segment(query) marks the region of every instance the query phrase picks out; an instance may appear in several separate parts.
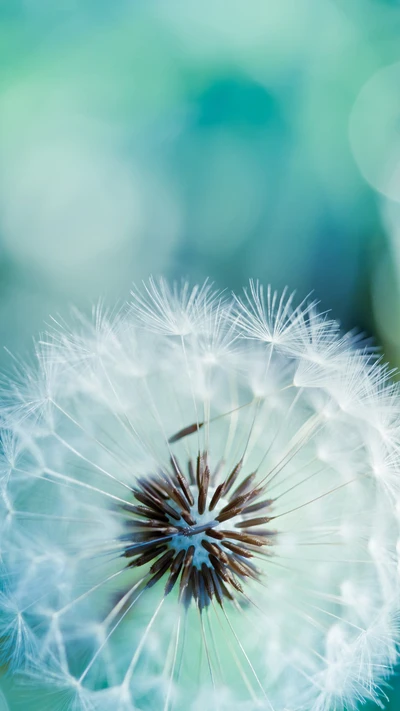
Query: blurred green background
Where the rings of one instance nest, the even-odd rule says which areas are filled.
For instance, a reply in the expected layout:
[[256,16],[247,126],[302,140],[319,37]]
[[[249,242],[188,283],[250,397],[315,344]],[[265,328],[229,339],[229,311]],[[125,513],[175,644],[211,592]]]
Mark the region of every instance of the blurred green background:
[[[252,276],[280,288],[287,285],[302,297],[311,291],[348,328],[357,327],[375,338],[393,364],[400,363],[400,0],[389,0],[103,0],[2,0],[0,7],[0,344],[17,353],[25,352],[50,314],[66,314],[72,303],[86,310],[101,296],[108,304],[127,297],[131,283],[153,274],[202,280],[208,275],[219,287],[239,289]],[[11,710],[17,707],[18,693],[4,680],[4,692]],[[389,695],[389,709],[400,707],[400,683]],[[0,364],[9,357],[1,351]]]

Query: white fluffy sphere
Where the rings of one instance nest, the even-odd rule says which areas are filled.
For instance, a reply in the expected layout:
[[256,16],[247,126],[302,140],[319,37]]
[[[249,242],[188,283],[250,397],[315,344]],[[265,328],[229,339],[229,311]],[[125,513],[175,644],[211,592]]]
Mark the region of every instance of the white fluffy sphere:
[[59,323],[38,343],[33,365],[16,365],[14,374],[2,380],[1,543],[2,581],[0,627],[3,659],[13,669],[45,684],[52,693],[48,708],[108,711],[177,711],[215,708],[221,711],[287,710],[330,711],[351,708],[366,699],[376,699],[397,658],[399,466],[400,423],[398,390],[387,371],[353,334],[341,335],[338,325],[306,302],[295,308],[292,296],[276,294],[253,283],[242,299],[222,297],[207,284],[193,289],[152,280],[116,313],[95,309],[92,321],[76,313],[72,327]]

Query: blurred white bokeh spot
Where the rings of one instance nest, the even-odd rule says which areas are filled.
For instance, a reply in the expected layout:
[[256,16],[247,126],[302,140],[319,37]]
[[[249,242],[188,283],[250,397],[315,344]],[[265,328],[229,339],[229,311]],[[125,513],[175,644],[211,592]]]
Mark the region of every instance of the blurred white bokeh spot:
[[7,170],[7,183],[2,189],[4,242],[6,246],[17,258],[36,263],[43,269],[50,267],[56,272],[63,272],[80,264],[109,249],[116,249],[128,238],[141,231],[141,201],[139,195],[140,188],[131,172],[112,155],[100,147],[94,149],[86,142],[63,138],[58,142],[36,142],[14,160]]
[[392,200],[400,201],[400,61],[396,63],[378,71],[368,80],[361,90],[354,105],[350,118],[349,127],[349,136],[353,153],[363,177],[377,190]]
[[[332,54],[332,50],[347,43],[349,35],[352,35],[352,24],[346,15],[329,0],[271,0],[267,3],[263,0],[234,0],[227,4],[226,0],[203,0],[202,4],[195,0],[170,0],[170,2],[157,2],[152,5],[156,18],[162,18],[166,26],[170,27],[185,52],[196,57],[221,58],[231,58],[251,71],[261,68],[263,76],[269,75],[273,78],[287,66],[293,67],[293,61],[307,61],[315,49],[336,63],[338,57]],[[310,43],[308,36],[310,24],[316,22],[316,18],[320,19],[319,31]],[[312,68],[318,72],[318,65]]]
[[160,170],[136,165],[131,156],[124,157],[124,135],[97,121],[91,123],[87,116],[78,121],[75,114],[68,124],[56,113],[41,114],[39,120],[25,132],[20,127],[14,141],[0,148],[3,162],[0,171],[0,227],[2,247],[9,259],[24,268],[28,267],[76,298],[76,294],[113,293],[125,280],[146,277],[149,271],[163,270],[179,237],[181,220],[172,187],[164,180]]

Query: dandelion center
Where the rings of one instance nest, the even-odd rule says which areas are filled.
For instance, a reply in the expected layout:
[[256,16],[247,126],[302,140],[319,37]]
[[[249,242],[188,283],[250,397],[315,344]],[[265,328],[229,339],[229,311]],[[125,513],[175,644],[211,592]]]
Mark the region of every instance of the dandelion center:
[[195,463],[189,459],[186,475],[175,457],[171,456],[171,469],[147,478],[140,478],[133,492],[137,504],[123,506],[131,515],[125,524],[129,532],[124,537],[128,544],[123,555],[131,560],[127,567],[138,567],[152,562],[148,572],[147,587],[151,587],[162,578],[166,577],[165,594],[169,594],[175,585],[179,585],[179,599],[187,606],[193,599],[201,611],[215,598],[221,607],[225,598],[232,600],[232,589],[243,593],[242,583],[246,578],[259,579],[260,572],[252,560],[256,552],[260,555],[273,541],[275,532],[266,526],[271,520],[272,499],[265,499],[265,486],[256,486],[256,473],[251,473],[236,486],[242,467],[242,461],[238,462],[230,473],[218,483],[220,470],[210,470],[207,453],[203,452]]

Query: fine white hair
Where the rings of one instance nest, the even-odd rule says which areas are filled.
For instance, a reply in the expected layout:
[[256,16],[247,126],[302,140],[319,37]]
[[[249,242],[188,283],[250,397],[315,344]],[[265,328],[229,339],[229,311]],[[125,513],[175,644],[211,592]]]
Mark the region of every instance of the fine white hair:
[[13,371],[1,379],[2,449],[0,463],[0,661],[30,683],[43,687],[43,708],[82,711],[177,711],[215,708],[220,711],[343,711],[369,700],[380,702],[398,654],[400,467],[400,391],[389,370],[355,332],[343,334],[337,323],[308,299],[296,306],[294,294],[274,292],[253,281],[241,297],[218,292],[209,282],[195,287],[153,279],[132,293],[131,301],[113,311],[97,306],[90,318],[73,312],[70,323],[56,320],[36,345],[31,363],[14,362]]

